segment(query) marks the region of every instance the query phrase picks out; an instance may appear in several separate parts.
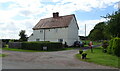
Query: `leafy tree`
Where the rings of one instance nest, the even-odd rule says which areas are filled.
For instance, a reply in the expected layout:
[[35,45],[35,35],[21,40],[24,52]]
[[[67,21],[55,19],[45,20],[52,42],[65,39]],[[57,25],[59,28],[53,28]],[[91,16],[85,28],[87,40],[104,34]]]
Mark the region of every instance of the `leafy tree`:
[[19,34],[20,38],[19,41],[27,41],[27,35],[25,34],[25,30],[21,30]]
[[94,29],[91,30],[89,36],[90,39],[93,40],[98,40],[109,39],[110,37],[110,36],[107,32],[106,26],[107,26],[106,22],[99,22],[99,23],[95,25]]
[[94,30],[89,37],[91,40],[102,40],[104,36],[103,35],[102,31],[101,31],[98,29],[94,29]]
[[108,32],[114,37],[120,37],[120,10],[117,11],[110,15],[109,13],[106,17],[103,17],[109,19],[107,23],[108,23],[108,27],[107,25],[108,29]]

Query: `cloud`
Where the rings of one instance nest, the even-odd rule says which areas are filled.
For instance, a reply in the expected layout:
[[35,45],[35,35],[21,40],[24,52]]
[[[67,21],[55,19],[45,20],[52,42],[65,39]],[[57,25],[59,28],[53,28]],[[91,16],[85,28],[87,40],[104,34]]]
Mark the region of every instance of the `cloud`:
[[[93,10],[95,9],[93,8],[100,8],[98,9],[105,8],[108,6],[115,5],[113,4],[117,2],[120,0],[0,0],[0,6],[4,3],[13,2],[6,7],[6,6],[3,5],[3,8],[1,8],[0,9],[0,27],[0,38],[19,38],[19,36],[18,35],[20,30],[26,30],[26,32],[28,35],[28,36],[32,33],[32,29],[35,24],[42,18],[44,18],[51,17],[53,12],[60,12],[60,15],[66,15],[75,13],[77,11],[82,11],[89,12]],[[90,27],[87,27],[87,36],[89,32],[92,29],[95,24],[104,20],[100,19],[102,20],[84,20],[86,21],[78,20],[78,21],[80,28],[80,32],[79,30],[80,35],[84,35],[84,31],[81,30],[84,30],[84,24],[88,24],[86,25]],[[26,17],[25,19],[21,20],[20,20],[16,18],[17,16]],[[5,7],[7,8],[5,10],[4,7]]]

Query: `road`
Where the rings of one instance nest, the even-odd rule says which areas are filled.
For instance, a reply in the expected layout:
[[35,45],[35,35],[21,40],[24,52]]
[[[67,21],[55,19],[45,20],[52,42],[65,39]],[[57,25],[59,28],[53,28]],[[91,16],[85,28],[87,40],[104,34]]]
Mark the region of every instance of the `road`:
[[76,54],[78,53],[78,49],[75,49],[71,50],[62,51],[48,52],[23,52],[11,51],[7,51],[3,50],[3,53],[8,54],[8,56],[2,58],[2,68],[5,69],[114,69],[116,68],[105,66],[99,65],[91,63],[81,61],[76,58],[75,55]]

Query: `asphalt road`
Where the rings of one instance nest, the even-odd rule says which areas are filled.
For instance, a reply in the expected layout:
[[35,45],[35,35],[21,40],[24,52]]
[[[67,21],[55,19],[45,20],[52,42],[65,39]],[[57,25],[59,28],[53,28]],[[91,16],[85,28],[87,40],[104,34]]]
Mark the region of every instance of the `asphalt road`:
[[75,54],[79,53],[78,52],[78,49],[73,49],[75,50],[58,51],[54,52],[25,52],[9,51],[4,51],[2,52],[9,55],[7,56],[2,58],[2,68],[5,69],[114,69],[116,68],[105,66],[99,65],[91,63],[81,61],[76,58],[75,59]]

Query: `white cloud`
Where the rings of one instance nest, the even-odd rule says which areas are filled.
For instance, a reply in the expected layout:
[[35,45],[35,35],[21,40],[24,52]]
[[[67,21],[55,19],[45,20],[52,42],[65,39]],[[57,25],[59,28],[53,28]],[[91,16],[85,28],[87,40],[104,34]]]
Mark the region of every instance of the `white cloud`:
[[[81,10],[89,12],[95,8],[105,8],[110,5],[112,5],[120,0],[0,0],[0,4],[10,2],[12,2],[13,3],[9,5],[7,10],[1,9],[0,10],[0,26],[1,24],[0,29],[0,38],[19,38],[19,36],[18,35],[20,30],[26,30],[26,31],[29,36],[32,32],[32,27],[42,18],[44,18],[51,17],[53,12],[60,12],[60,15],[66,15],[74,13],[77,11]],[[80,20],[80,22],[78,19],[79,23],[78,21],[80,28],[80,35],[84,35],[84,31],[82,31],[82,34],[81,31],[82,30],[84,30],[84,24],[88,24],[86,25],[90,27],[87,27],[87,35],[91,29],[92,29],[94,25],[100,21],[104,21],[102,20],[88,20],[84,21]],[[22,20],[23,21],[19,20],[13,19],[13,17],[19,16],[17,15],[24,17],[26,17],[26,19]],[[46,2],[52,2],[57,4],[49,4]],[[44,4],[42,3],[43,1],[44,3]]]

